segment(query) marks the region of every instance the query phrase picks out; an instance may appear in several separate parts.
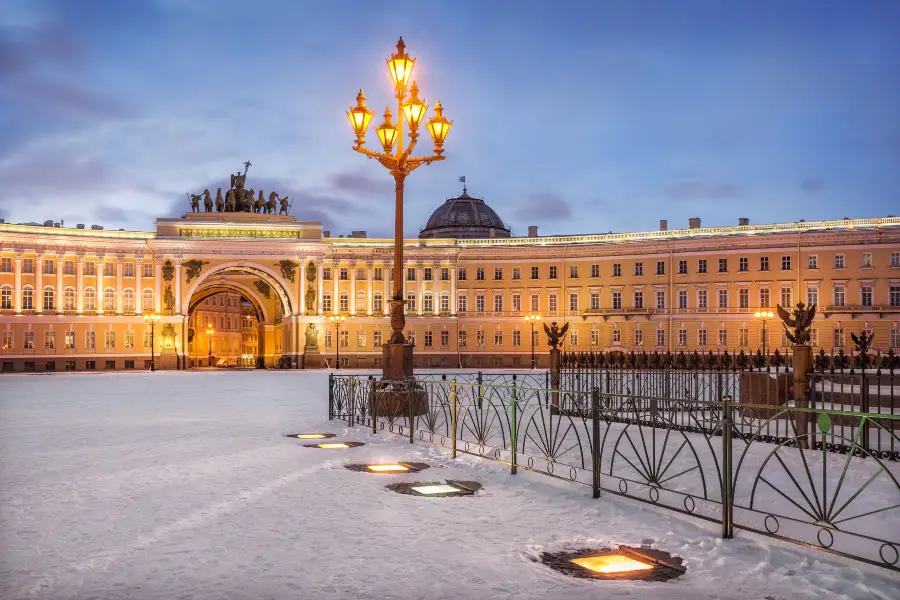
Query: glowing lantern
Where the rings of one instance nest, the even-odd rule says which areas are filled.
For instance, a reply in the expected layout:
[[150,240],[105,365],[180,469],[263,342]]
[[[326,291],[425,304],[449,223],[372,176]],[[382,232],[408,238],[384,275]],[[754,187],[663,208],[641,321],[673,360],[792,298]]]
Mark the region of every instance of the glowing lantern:
[[448,120],[443,115],[443,109],[439,100],[434,107],[435,116],[430,119],[427,125],[430,134],[433,140],[435,148],[435,154],[440,155],[443,151],[442,147],[453,122]]
[[405,89],[411,75],[415,61],[415,59],[409,57],[405,52],[405,45],[401,37],[397,44],[397,52],[387,59],[388,68],[396,89],[401,90]]
[[419,125],[427,111],[427,106],[418,96],[418,88],[414,81],[410,90],[410,98],[402,106],[402,110],[407,121],[414,131]]
[[357,106],[352,108],[346,113],[353,129],[357,137],[357,146],[364,145],[364,137],[373,114],[365,105],[365,97],[361,88],[357,97]]
[[398,128],[392,124],[390,110],[386,108],[384,115],[385,121],[375,130],[378,136],[386,153],[390,153],[395,143],[398,133]]

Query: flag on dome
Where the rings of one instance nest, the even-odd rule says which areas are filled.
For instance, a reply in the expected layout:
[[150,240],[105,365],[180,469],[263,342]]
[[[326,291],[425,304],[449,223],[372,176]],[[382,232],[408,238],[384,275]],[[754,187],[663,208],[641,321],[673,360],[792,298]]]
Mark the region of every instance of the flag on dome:
[[459,178],[459,182],[466,183],[466,177],[464,176],[460,176]]

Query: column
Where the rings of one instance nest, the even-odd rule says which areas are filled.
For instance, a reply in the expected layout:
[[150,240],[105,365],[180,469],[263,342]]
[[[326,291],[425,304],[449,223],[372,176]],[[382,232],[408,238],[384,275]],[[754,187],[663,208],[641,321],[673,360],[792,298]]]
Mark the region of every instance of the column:
[[374,282],[373,275],[374,277],[374,265],[373,261],[366,261],[367,277],[367,287],[366,291],[367,299],[367,316],[372,316],[373,312]]
[[449,269],[450,275],[450,314],[454,316],[456,315],[458,302],[457,297],[457,268],[455,264],[452,264]]
[[322,317],[323,313],[323,290],[324,280],[323,276],[324,264],[324,260],[317,260],[317,314]]
[[332,261],[332,268],[333,293],[332,302],[332,313],[339,313],[339,261]]
[[391,284],[390,271],[392,267],[392,263],[385,262],[383,265],[383,298],[382,311],[385,316],[390,315],[391,289]]
[[116,257],[116,315],[123,315],[123,261],[122,257]]
[[162,278],[161,274],[162,262],[162,258],[154,258],[155,266],[155,275],[154,279],[155,283],[154,298],[155,307],[154,309],[156,314],[161,314],[162,300],[162,293],[161,286]]
[[83,300],[83,295],[84,287],[83,283],[84,275],[84,254],[80,254],[75,257],[76,265],[76,310],[77,314],[82,314],[84,309]]
[[63,271],[64,263],[62,255],[57,254],[56,266],[57,274],[56,297],[55,296],[56,308],[56,312],[62,314],[64,309],[63,302],[64,297],[63,288],[64,288]]
[[[305,298],[306,294],[306,281],[305,268],[306,260],[298,260],[299,265],[298,272],[299,280],[300,278],[299,284],[298,315],[306,315],[306,302]],[[299,322],[298,320],[296,327],[299,327]]]
[[35,280],[34,303],[34,307],[36,314],[42,314],[43,310],[43,265],[44,255],[42,254],[38,254],[35,260]]
[[98,259],[96,264],[95,279],[95,307],[97,315],[102,315],[104,306],[103,305],[104,271],[104,257],[98,255]]
[[142,287],[143,265],[143,257],[137,257],[135,261],[135,297],[136,295],[135,304],[135,313],[139,315],[143,312],[143,291]]
[[181,290],[182,284],[181,269],[182,259],[178,256],[175,260],[175,313],[180,315],[182,312],[182,305]]
[[351,261],[348,271],[350,278],[351,286],[349,302],[349,314],[353,317],[356,313],[356,261]]
[[22,253],[16,253],[14,259],[14,311],[18,314],[22,312],[22,286],[21,282],[22,268]]
[[424,290],[425,286],[424,279],[424,264],[420,263],[415,264],[416,282],[418,288],[417,293],[418,298],[417,301],[417,308],[416,312],[419,316],[423,316],[424,300]]

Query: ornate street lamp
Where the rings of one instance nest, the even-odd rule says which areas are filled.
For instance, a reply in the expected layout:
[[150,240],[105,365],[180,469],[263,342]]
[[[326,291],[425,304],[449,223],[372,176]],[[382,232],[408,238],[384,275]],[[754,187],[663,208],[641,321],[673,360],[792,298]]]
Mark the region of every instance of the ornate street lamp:
[[341,323],[345,320],[345,316],[335,313],[329,317],[329,318],[335,326],[336,340],[336,369],[340,370],[340,345]]
[[149,324],[151,329],[151,355],[150,368],[151,372],[155,372],[155,356],[154,352],[155,344],[155,324],[160,321],[160,315],[153,313],[155,314],[145,314],[144,317],[145,322]]
[[212,354],[211,347],[212,335],[214,334],[214,330],[211,325],[208,325],[206,331],[208,338],[208,366],[213,367],[212,360]]
[[[384,152],[378,152],[365,148],[365,135],[373,114],[365,105],[365,97],[361,89],[357,97],[357,105],[346,112],[356,138],[354,150],[376,161],[389,170],[395,181],[395,215],[394,278],[391,302],[391,338],[384,346],[383,378],[398,379],[412,377],[413,346],[407,342],[403,332],[405,325],[403,290],[403,195],[405,178],[416,168],[444,159],[443,146],[453,122],[444,117],[440,102],[436,103],[434,110],[435,114],[426,124],[434,145],[433,155],[418,157],[411,156],[419,135],[418,131],[428,110],[426,102],[419,98],[419,91],[415,82],[411,80],[415,59],[408,56],[405,51],[405,45],[401,37],[397,44],[397,52],[387,59],[387,65],[394,85],[398,108],[397,112],[398,122],[394,125],[389,108],[384,111],[384,120],[375,130]],[[409,145],[405,150],[403,144],[403,123],[404,119],[409,127]]]
[[768,363],[767,344],[767,321],[775,315],[769,311],[758,311],[754,314],[756,318],[762,320],[762,335],[763,353]]
[[532,370],[535,369],[535,325],[537,321],[541,318],[539,314],[529,314],[524,318],[529,322],[531,326],[531,366]]

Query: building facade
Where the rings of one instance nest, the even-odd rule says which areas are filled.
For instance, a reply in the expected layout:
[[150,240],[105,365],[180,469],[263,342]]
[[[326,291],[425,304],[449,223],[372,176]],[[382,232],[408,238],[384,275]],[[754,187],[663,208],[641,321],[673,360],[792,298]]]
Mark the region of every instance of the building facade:
[[[305,368],[334,365],[339,345],[342,364],[352,367],[380,367],[382,341],[388,340],[390,277],[404,277],[408,335],[415,344],[416,367],[529,367],[533,338],[540,366],[547,366],[545,337],[538,321],[534,339],[526,315],[539,314],[543,322],[570,322],[565,350],[586,351],[628,350],[754,352],[766,343],[769,351],[788,348],[777,316],[765,325],[754,313],[802,302],[819,306],[811,340],[817,350],[851,352],[850,332],[874,331],[874,348],[900,350],[900,217],[755,225],[703,228],[697,218],[685,229],[598,235],[540,236],[510,237],[499,216],[480,237],[440,237],[450,224],[473,225],[456,214],[406,243],[406,264],[395,274],[392,262],[392,240],[367,238],[360,232],[348,237],[330,237],[319,223],[299,222],[289,216],[220,212],[201,212],[157,221],[155,233],[43,226],[0,224],[0,356],[3,372],[148,368],[152,349],[159,368],[181,368],[209,364],[209,353],[243,366]],[[160,314],[153,336],[144,315]],[[455,205],[486,214],[485,208],[464,201]],[[347,317],[337,326],[328,317],[336,313]]]

